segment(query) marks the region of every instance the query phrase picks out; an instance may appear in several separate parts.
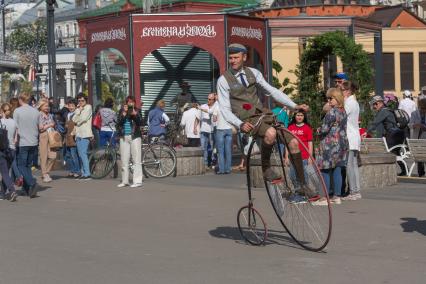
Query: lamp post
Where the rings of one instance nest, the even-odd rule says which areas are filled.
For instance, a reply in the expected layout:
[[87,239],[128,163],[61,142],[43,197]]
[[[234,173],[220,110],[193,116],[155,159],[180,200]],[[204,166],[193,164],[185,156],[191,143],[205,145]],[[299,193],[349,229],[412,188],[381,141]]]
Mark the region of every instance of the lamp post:
[[56,48],[55,44],[54,23],[54,5],[56,4],[56,0],[46,0],[47,14],[47,30],[48,36],[47,40],[48,60],[48,77],[49,93],[49,97],[53,97],[56,101],[57,97],[56,88]]

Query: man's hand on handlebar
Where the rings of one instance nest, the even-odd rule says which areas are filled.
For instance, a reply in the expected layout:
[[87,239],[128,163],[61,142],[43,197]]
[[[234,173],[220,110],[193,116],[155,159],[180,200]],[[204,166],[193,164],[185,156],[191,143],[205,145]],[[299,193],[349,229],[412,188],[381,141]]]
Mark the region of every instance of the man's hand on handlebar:
[[295,105],[297,106],[293,109],[297,110],[301,110],[305,112],[308,112],[309,110],[309,106],[305,104],[300,104],[302,105]]
[[241,124],[240,129],[243,133],[247,133],[251,131],[254,127],[251,123],[247,122],[243,122],[245,123]]

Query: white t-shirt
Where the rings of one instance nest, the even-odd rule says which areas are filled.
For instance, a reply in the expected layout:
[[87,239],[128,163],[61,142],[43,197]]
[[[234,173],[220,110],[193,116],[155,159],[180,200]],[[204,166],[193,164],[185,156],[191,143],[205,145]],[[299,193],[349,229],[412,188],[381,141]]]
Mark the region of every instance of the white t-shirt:
[[14,120],[10,118],[6,119],[2,118],[1,121],[2,127],[6,128],[6,129],[8,132],[9,148],[16,150],[15,149],[15,143],[14,143],[17,126]]
[[202,105],[201,105],[200,109],[208,111],[208,112],[201,111],[201,132],[212,133],[213,131],[212,117],[214,108],[214,105],[211,107],[208,106],[208,104],[204,104]]
[[188,138],[200,138],[200,125],[198,122],[197,129],[197,134],[194,133],[194,128],[196,120],[197,118],[199,122],[200,120],[201,115],[199,110],[195,108],[191,108],[183,113],[180,125],[185,127],[185,133]]

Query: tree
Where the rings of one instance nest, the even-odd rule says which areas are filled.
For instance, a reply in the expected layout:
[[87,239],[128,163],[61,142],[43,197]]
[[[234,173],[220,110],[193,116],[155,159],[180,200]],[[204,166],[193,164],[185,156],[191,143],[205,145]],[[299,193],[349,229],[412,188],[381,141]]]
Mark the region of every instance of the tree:
[[[290,96],[292,95],[295,89],[290,81],[289,77],[284,78],[282,83],[279,80],[278,75],[282,70],[283,69],[279,62],[278,62],[274,60],[272,62],[272,70],[273,68],[275,74],[273,76],[273,86],[278,89],[282,89],[282,91],[286,94]],[[292,72],[294,71],[289,71]]]
[[368,54],[363,50],[362,45],[355,43],[354,39],[347,36],[344,32],[338,31],[334,32],[329,32],[309,39],[307,46],[302,55],[300,63],[295,73],[298,78],[297,87],[298,85],[298,95],[296,99],[298,103],[308,103],[311,109],[311,116],[310,121],[315,128],[320,124],[320,120],[322,109],[324,102],[324,90],[321,84],[320,68],[322,63],[328,55],[332,54],[340,57],[345,71],[348,75],[350,80],[356,84],[359,88],[356,96],[361,108],[362,124],[365,126],[372,117],[372,113],[368,104],[373,90],[372,80],[373,72]]
[[7,38],[7,48],[9,53],[14,53],[18,55],[21,64],[25,66],[31,65],[38,61],[37,56],[47,52],[47,28],[45,20],[40,19],[31,24],[23,26],[18,26]]

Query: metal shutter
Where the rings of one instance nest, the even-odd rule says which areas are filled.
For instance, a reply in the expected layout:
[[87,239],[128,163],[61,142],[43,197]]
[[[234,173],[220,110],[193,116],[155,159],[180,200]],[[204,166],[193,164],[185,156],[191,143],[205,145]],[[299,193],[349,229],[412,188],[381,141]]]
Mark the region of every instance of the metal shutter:
[[166,101],[166,113],[173,113],[175,109],[170,104],[171,100],[182,91],[179,86],[181,82],[186,81],[191,85],[190,91],[198,103],[206,103],[208,94],[216,89],[216,83],[219,76],[219,69],[217,61],[208,52],[197,47],[186,45],[169,45],[152,52],[144,58],[140,65],[141,99],[144,104],[142,108],[142,113],[145,117],[149,110],[153,108],[158,100],[163,99]]

